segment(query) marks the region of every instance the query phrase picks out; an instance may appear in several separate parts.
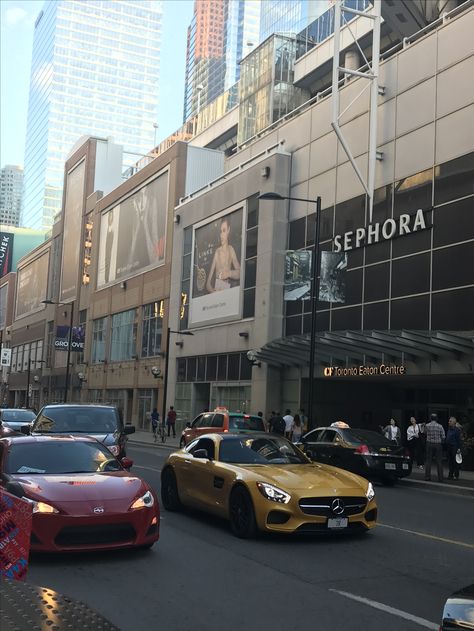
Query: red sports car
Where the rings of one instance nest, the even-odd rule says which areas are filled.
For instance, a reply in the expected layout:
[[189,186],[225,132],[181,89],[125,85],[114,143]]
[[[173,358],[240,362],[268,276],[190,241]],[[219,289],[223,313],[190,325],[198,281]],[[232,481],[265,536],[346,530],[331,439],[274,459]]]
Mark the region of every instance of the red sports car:
[[132,547],[151,547],[159,538],[159,505],[156,495],[148,484],[128,471],[134,462],[126,458],[118,461],[105,446],[90,437],[66,436],[29,436],[13,435],[0,439],[0,485],[10,492],[33,502],[33,522],[31,538],[31,550],[53,552],[125,548]]

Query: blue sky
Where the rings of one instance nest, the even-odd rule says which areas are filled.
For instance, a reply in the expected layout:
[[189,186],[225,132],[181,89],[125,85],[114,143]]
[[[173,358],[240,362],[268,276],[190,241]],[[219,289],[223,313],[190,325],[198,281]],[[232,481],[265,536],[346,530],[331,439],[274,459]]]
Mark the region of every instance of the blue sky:
[[[37,16],[44,4],[44,0],[0,0],[1,13],[0,84],[0,166],[7,164],[23,164],[28,102],[29,81],[34,25]],[[187,26],[191,22],[194,0],[164,0],[162,51],[159,91],[158,142],[179,128],[182,123]]]

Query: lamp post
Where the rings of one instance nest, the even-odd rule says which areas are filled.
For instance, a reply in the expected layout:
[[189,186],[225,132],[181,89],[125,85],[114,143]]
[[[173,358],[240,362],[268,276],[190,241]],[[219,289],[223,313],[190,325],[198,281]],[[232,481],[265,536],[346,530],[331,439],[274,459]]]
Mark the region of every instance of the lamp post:
[[285,196],[272,192],[260,194],[259,199],[277,201],[282,200],[297,201],[316,204],[316,212],[315,231],[312,258],[311,304],[311,322],[310,345],[309,370],[308,405],[308,419],[309,429],[313,424],[313,417],[315,406],[314,369],[316,346],[317,324],[317,304],[319,296],[320,254],[319,240],[320,236],[321,198],[319,195],[315,200]]
[[178,334],[182,335],[193,336],[193,333],[190,331],[177,331],[171,330],[168,326],[167,331],[166,344],[164,373],[163,382],[163,390],[162,413],[162,422],[164,423],[166,418],[167,392],[168,381],[169,363],[169,354],[170,334]]
[[70,362],[71,351],[72,337],[73,319],[74,313],[74,301],[68,303],[60,302],[56,302],[49,300],[45,300],[41,302],[44,304],[60,306],[70,306],[70,322],[68,336],[67,358],[66,367],[65,383],[63,403],[67,403],[68,394],[69,386]]

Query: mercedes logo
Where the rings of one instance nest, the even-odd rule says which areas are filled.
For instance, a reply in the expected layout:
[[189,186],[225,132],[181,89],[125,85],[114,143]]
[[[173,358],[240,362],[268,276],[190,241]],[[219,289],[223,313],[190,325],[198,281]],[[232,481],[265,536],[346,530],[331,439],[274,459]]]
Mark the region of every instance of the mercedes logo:
[[333,513],[337,515],[342,515],[340,514],[344,513],[345,508],[344,504],[342,500],[338,498],[337,498],[332,501],[331,505],[331,509]]
[[100,514],[104,513],[104,508],[102,507],[95,507],[93,510],[94,513],[96,514]]

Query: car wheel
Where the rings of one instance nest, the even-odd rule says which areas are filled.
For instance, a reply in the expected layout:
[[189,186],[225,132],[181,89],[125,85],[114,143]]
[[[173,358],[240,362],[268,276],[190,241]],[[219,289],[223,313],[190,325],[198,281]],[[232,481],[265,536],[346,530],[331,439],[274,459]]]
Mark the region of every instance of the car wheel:
[[237,486],[232,492],[230,498],[229,505],[230,521],[232,530],[235,535],[240,538],[251,538],[255,536],[257,532],[257,527],[255,517],[255,512],[251,498],[247,490],[241,486]]
[[161,497],[164,508],[169,511],[179,511],[182,507],[179,495],[175,473],[169,466],[163,472],[161,478]]

